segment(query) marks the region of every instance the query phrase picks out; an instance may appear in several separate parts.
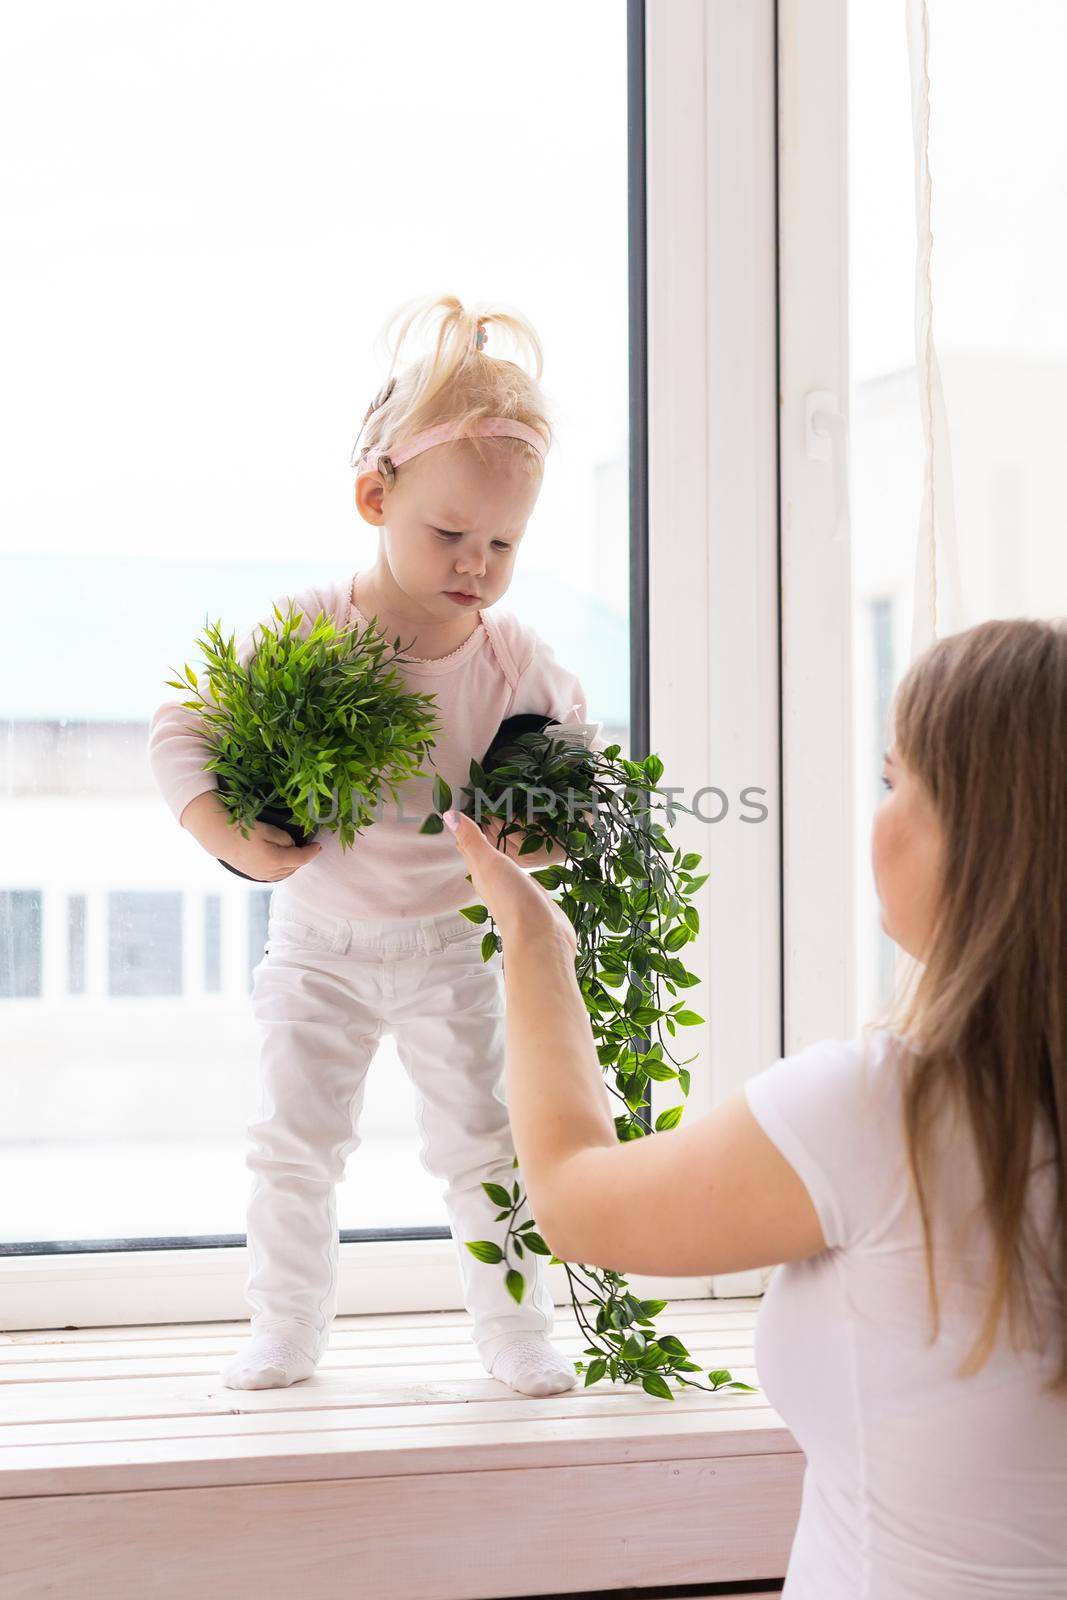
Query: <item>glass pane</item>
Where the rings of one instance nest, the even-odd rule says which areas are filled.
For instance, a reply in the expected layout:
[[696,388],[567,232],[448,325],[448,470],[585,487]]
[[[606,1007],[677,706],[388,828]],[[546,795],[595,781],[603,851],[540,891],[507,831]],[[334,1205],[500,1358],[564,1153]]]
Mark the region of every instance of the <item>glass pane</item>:
[[[1067,124],[1048,110],[1060,103],[1067,11],[1050,0],[1019,0],[1006,31],[999,13],[958,0],[940,0],[930,7],[932,225],[934,321],[949,423],[965,625],[996,616],[1061,616],[1067,609],[1067,544],[1061,531],[1060,464],[1067,423],[1067,214],[1060,200],[1067,186]],[[879,780],[887,698],[908,664],[923,460],[913,321],[915,235],[911,119],[904,8],[850,3],[850,289],[858,919],[858,1017],[862,1020],[889,994],[893,974],[892,949],[879,927],[869,860],[869,820],[882,792]]]
[[41,895],[39,891],[0,890],[0,998],[9,999],[41,996],[42,940]]
[[182,991],[182,895],[178,890],[155,893],[112,891],[108,893],[108,923],[109,957],[108,994],[113,995],[180,995]]
[[[558,440],[506,606],[534,624],[585,683],[591,716],[629,748],[626,8],[613,0],[535,9],[464,0],[462,28],[440,0],[314,0],[301,8],[236,0],[221,8],[59,1],[5,7],[0,61],[0,346],[0,416],[6,447],[0,486],[0,584],[9,604],[0,643],[0,804],[8,849],[0,873],[0,1144],[0,1243],[243,1234],[245,1125],[255,1112],[258,1036],[249,1009],[250,974],[265,945],[266,893],[226,872],[177,826],[151,781],[145,751],[148,719],[209,618],[242,633],[273,596],[369,566],[375,548],[353,505],[349,453],[367,404],[385,377],[376,336],[399,301],[432,291],[498,299],[527,313],[542,337]],[[342,1229],[444,1225],[441,1184],[421,1166],[411,1090],[389,1037],[370,1071],[359,1148],[337,1198]]]

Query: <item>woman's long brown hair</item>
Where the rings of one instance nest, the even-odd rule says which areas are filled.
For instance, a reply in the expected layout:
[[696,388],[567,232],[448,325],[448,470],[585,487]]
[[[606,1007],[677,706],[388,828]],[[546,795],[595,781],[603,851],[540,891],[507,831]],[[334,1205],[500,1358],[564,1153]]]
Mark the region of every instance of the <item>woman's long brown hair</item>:
[[[1065,1221],[1065,1144],[1067,1140],[1067,628],[1060,621],[992,620],[937,641],[910,665],[894,696],[891,722],[897,755],[929,792],[943,831],[943,875],[936,918],[916,984],[893,1007],[893,1028],[909,1042],[903,1101],[908,1160],[922,1215],[928,1285],[936,1338],[939,1317],[927,1182],[935,1114],[946,1101],[965,1111],[979,1162],[995,1253],[988,1309],[959,1375],[976,1373],[989,1358],[1005,1306],[1013,1334],[1020,1311],[1037,1327],[1032,1293],[1037,1272],[1052,1289],[1063,1353],[1051,1388],[1067,1391],[1067,1225]],[[1037,1239],[1027,1209],[1034,1132],[1042,1121],[1051,1134],[1056,1171],[1056,1237]]]

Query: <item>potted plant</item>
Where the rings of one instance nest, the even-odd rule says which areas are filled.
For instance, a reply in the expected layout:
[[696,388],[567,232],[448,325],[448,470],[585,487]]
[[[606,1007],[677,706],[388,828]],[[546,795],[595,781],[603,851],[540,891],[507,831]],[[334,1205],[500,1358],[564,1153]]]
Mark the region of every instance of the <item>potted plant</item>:
[[[434,696],[412,693],[385,653],[388,647],[373,618],[362,632],[354,626],[340,629],[321,611],[304,634],[299,631],[303,613],[290,602],[286,616],[274,605],[278,627],[262,627],[248,663],[239,662],[234,636],[224,640],[218,621],[197,642],[204,656],[206,688],[187,664],[183,679],[166,681],[178,690],[194,689],[198,698],[181,703],[200,715],[210,756],[204,768],[217,773],[219,798],[246,839],[256,819],[282,827],[300,845],[311,841],[320,827],[338,834],[343,851],[372,820],[383,789],[397,799],[397,785],[414,775],[428,775],[420,764],[431,750],[438,727]],[[227,870],[248,877],[224,861]]]
[[[655,812],[692,809],[658,795],[664,765],[655,753],[636,763],[621,756],[617,743],[600,752],[588,748],[589,724],[567,725],[529,714],[505,721],[480,763],[472,760],[461,809],[481,820],[500,819],[497,847],[505,850],[510,836],[523,833],[519,856],[561,847],[567,860],[535,870],[532,876],[551,891],[576,930],[576,974],[610,1092],[620,1105],[614,1122],[619,1140],[639,1138],[678,1126],[690,1088],[688,1062],[675,1059],[670,1046],[678,1030],[704,1021],[683,999],[665,1000],[699,983],[679,955],[699,931],[699,914],[690,901],[707,877],[696,873],[702,857],[675,849]],[[684,1375],[702,1370],[677,1336],[656,1332],[655,1319],[666,1302],[639,1300],[616,1271],[563,1262],[576,1319],[588,1342],[578,1366],[588,1387],[605,1377],[641,1385],[650,1394],[673,1400],[669,1379],[681,1386],[752,1391],[725,1369],[709,1371],[706,1384]],[[464,1241],[477,1258],[504,1271],[512,1298],[521,1303],[525,1287],[521,1264],[526,1254],[554,1257],[531,1220],[515,1224],[527,1200],[519,1186],[485,1182],[482,1186],[508,1224],[503,1247],[492,1241]],[[648,1092],[650,1081],[676,1082],[681,1099],[650,1123]],[[504,947],[487,906],[473,904],[462,911],[474,924],[489,923],[482,941],[483,960]],[[453,800],[447,785],[438,778],[434,795],[436,810],[421,827],[435,833]]]

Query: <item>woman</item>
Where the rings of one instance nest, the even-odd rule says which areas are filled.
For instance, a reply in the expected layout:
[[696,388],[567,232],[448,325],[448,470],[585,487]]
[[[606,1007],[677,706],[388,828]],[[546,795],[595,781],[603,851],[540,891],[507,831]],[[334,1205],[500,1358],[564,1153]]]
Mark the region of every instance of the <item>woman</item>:
[[574,967],[572,926],[537,883],[462,816],[454,837],[504,938],[507,997],[507,1092],[515,1146],[539,1230],[559,1257],[635,1274],[713,1274],[780,1263],[759,1311],[755,1356],[761,1385],[807,1455],[802,1507],[784,1593],[792,1600],[1019,1600],[1019,1596],[1067,1597],[1067,1393],[1064,1151],[1067,1132],[1067,628],[1054,622],[994,620],[937,642],[911,665],[894,699],[886,794],[873,823],[872,862],[885,931],[917,961],[918,982],[860,1042],[824,1040],[769,1066],[711,1113],[681,1129],[619,1144]]

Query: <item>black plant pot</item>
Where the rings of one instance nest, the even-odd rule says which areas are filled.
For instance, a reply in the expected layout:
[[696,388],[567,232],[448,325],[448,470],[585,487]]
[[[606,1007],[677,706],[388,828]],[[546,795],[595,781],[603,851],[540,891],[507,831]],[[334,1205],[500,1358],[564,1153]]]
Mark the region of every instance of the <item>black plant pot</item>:
[[[315,840],[317,829],[307,834],[300,824],[296,822],[288,810],[265,803],[257,812],[257,820],[276,826],[286,832],[299,847],[305,845]],[[236,868],[221,858],[217,858],[228,871],[249,881],[266,882],[275,880],[258,880]],[[229,786],[223,781],[219,781],[219,789],[225,791]]]
[[482,759],[480,764],[487,775],[491,769],[493,755],[514,743],[519,736],[528,732],[541,732],[557,719],[551,716],[528,713],[511,715],[501,723]]
[[[500,756],[501,760],[494,764],[502,764],[505,751],[514,744],[520,735],[530,732],[542,732],[548,725],[557,721],[556,717],[531,713],[520,713],[504,718],[479,764],[487,776],[491,776],[495,757]],[[473,796],[465,810],[467,815],[473,815]]]

